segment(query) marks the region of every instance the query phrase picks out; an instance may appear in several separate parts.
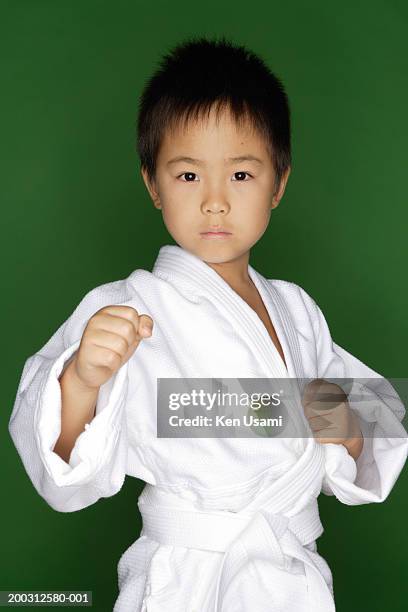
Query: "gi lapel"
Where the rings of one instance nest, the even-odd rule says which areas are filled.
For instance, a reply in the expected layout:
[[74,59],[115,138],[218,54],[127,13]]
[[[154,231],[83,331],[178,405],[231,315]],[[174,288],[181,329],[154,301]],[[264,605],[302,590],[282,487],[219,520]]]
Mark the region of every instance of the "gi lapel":
[[219,309],[232,321],[263,364],[264,376],[273,378],[303,377],[303,370],[300,355],[300,350],[292,321],[280,295],[272,285],[249,264],[248,272],[259,292],[274,326],[285,355],[287,370],[263,323],[257,314],[228,284],[216,271],[198,257],[176,245],[164,245],[160,250],[152,271],[153,274],[187,290],[193,291],[195,295],[213,299]]
[[[156,276],[165,280],[179,289],[212,302],[220,313],[231,322],[242,338],[256,356],[261,367],[259,378],[290,378],[296,382],[291,385],[293,409],[290,409],[290,396],[287,396],[287,405],[292,416],[291,424],[295,427],[290,436],[304,438],[306,422],[303,411],[299,409],[301,404],[297,379],[304,378],[300,349],[292,319],[279,293],[273,286],[272,282],[268,281],[251,266],[248,266],[248,272],[259,292],[273,324],[284,352],[287,365],[287,370],[262,321],[255,311],[239,296],[217,272],[198,257],[176,245],[164,245],[160,250],[152,272]],[[305,447],[306,440],[302,439],[301,446]]]
[[287,376],[292,377],[304,378],[304,373],[299,343],[297,337],[295,328],[292,319],[283,299],[274,286],[272,281],[269,281],[253,268],[253,267],[248,266],[250,276],[258,290],[260,294],[274,326],[283,350],[287,367]]

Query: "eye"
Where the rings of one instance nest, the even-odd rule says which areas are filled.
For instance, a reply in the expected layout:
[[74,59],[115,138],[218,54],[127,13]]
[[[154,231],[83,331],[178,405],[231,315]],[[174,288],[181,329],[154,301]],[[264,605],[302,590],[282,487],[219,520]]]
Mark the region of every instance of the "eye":
[[[192,172],[186,172],[177,176],[177,178],[181,178],[180,177],[185,175],[189,177],[193,177],[198,175],[197,174]],[[192,180],[186,180],[182,182],[195,182],[194,179]]]
[[[247,172],[241,171],[237,171],[239,172],[235,172],[233,176],[238,175],[246,175],[251,177],[252,178],[253,178],[252,175]],[[247,182],[247,181],[240,179],[238,179],[238,182]]]

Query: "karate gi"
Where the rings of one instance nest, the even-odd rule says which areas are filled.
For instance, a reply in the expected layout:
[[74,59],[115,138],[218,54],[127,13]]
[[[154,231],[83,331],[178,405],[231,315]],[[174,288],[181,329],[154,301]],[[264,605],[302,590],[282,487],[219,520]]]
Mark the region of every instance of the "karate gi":
[[[127,278],[105,284],[88,292],[71,315],[43,347],[25,363],[8,429],[34,487],[53,509],[63,512],[77,511],[121,490],[126,474],[147,482],[138,502],[144,525],[140,537],[123,553],[118,563],[119,594],[113,612],[266,612],[330,612],[335,611],[331,570],[317,551],[316,540],[323,532],[316,499],[321,491],[349,505],[384,501],[406,462],[408,443],[406,432],[401,423],[405,410],[393,387],[377,373],[332,341],[327,323],[318,305],[300,286],[288,281],[266,279],[250,265],[248,271],[263,300],[284,350],[286,367],[259,316],[208,264],[176,245],[161,247],[152,272],[136,268]],[[356,462],[341,444],[319,444],[312,436],[296,438],[156,438],[156,379],[180,377],[249,378],[372,378],[363,389],[372,394],[373,402],[351,405],[359,417],[364,439],[363,451]],[[61,393],[58,377],[79,346],[86,323],[98,309],[111,304],[131,305],[141,314],[149,314],[154,321],[153,335],[142,341],[133,355],[100,390],[94,418],[78,436],[68,464],[52,451],[60,432]],[[397,435],[387,438],[383,433],[390,424]],[[297,417],[307,422],[302,410]]]

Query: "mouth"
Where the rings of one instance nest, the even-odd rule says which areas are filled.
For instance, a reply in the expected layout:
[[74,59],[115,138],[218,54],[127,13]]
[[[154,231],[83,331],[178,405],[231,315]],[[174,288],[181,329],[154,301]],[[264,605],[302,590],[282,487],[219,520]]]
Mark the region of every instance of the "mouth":
[[220,230],[215,230],[213,231],[201,232],[200,235],[205,239],[223,239],[227,238],[232,235],[231,232]]

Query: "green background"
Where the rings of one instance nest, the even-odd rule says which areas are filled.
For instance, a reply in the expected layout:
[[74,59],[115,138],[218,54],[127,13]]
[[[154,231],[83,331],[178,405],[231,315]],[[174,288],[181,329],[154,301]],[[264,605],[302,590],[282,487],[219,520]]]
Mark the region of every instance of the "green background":
[[[252,253],[250,263],[266,277],[290,280],[304,287],[323,309],[335,341],[386,377],[407,377],[407,289],[405,280],[407,208],[406,163],[408,88],[406,67],[408,10],[404,1],[302,2],[171,2],[24,1],[0,2],[1,121],[2,313],[3,341],[1,435],[3,493],[0,574],[0,589],[92,589],[95,610],[110,611],[117,596],[117,563],[122,552],[138,537],[141,525],[136,502],[144,483],[128,477],[120,493],[77,513],[57,513],[34,491],[6,429],[24,361],[41,347],[92,287],[127,276],[136,268],[151,269],[161,245],[173,243],[142,182],[135,147],[135,126],[138,97],[162,53],[188,35],[225,35],[259,53],[283,81],[290,97],[293,127],[293,167],[284,199],[272,215],[270,227]],[[337,611],[404,611],[408,595],[406,511],[408,480],[404,470],[385,503],[348,507],[333,498],[320,495],[320,511],[325,530],[317,545],[333,571]]]

